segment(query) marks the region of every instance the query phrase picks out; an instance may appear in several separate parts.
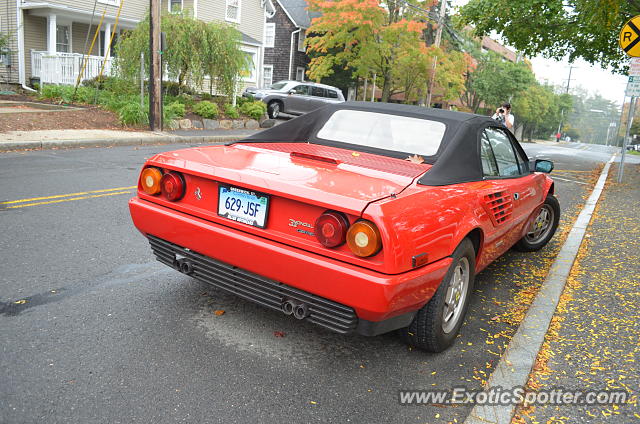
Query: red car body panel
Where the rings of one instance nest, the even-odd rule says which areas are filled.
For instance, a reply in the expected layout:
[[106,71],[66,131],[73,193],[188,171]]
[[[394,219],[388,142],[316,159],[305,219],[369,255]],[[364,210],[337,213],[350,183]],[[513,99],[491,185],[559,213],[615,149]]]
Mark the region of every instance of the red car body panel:
[[[462,183],[443,186],[424,186],[415,181],[432,166],[362,152],[305,143],[241,143],[228,146],[201,147],[159,154],[149,159],[145,165],[183,173],[187,191],[181,201],[171,202],[162,197],[145,194],[139,181],[138,196],[129,202],[133,223],[143,234],[151,235],[262,276],[352,307],[359,318],[370,321],[382,321],[420,308],[430,299],[442,280],[451,262],[450,256],[461,241],[471,233],[478,243],[476,271],[480,271],[509,248],[522,237],[552,186],[552,180],[543,174],[533,173],[520,177]],[[375,222],[380,231],[383,246],[380,252],[369,258],[356,257],[345,244],[336,248],[325,248],[312,233],[314,221],[327,209],[344,213],[350,224],[362,218]],[[265,229],[229,220],[217,215],[218,189],[220,182],[270,195],[269,213]],[[416,266],[415,257],[428,258]]]

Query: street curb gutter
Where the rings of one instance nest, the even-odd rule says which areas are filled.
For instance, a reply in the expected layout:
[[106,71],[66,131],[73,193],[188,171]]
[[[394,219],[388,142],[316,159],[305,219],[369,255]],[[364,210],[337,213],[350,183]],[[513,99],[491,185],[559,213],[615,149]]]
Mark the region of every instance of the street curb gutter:
[[125,138],[88,139],[62,140],[27,141],[5,142],[0,142],[0,152],[31,149],[44,149],[67,148],[119,146],[134,145],[150,145],[173,144],[185,143],[188,144],[213,143],[220,143],[238,141],[248,136],[229,136],[225,135],[207,136],[182,136],[168,135],[166,136],[145,136]]
[[[527,382],[535,360],[543,342],[560,297],[565,285],[598,201],[604,188],[610,167],[615,155],[606,164],[590,196],[586,202],[553,264],[541,288],[487,383],[488,388],[500,387],[508,390],[516,387],[524,387]],[[510,423],[518,405],[475,405],[464,424]]]

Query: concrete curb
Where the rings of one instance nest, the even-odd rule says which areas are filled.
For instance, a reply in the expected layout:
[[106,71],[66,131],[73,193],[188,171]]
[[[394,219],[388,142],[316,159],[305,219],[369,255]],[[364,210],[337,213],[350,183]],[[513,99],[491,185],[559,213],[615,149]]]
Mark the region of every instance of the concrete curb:
[[188,144],[211,143],[220,143],[237,141],[247,137],[245,136],[220,135],[196,136],[188,136],[164,135],[162,136],[145,136],[125,138],[87,139],[60,140],[27,141],[5,142],[0,142],[0,152],[12,151],[16,150],[70,148],[91,147],[121,146],[132,145],[150,145],[173,144],[185,143]]
[[[604,188],[610,167],[614,159],[614,154],[605,166],[591,194],[580,213],[548,274],[546,279],[537,295],[487,383],[488,388],[500,387],[507,390],[517,387],[524,387],[527,382],[535,360],[543,342],[552,318],[589,224],[597,203]],[[510,405],[475,405],[464,424],[510,423],[518,405]]]

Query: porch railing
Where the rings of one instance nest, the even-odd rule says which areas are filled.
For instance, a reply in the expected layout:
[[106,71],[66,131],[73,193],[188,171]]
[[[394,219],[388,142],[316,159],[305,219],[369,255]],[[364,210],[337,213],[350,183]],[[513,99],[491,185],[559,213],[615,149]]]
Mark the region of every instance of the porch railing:
[[[82,66],[83,55],[79,53],[60,53],[50,54],[45,51],[36,51],[32,50],[31,53],[32,76],[40,78],[40,82],[52,84],[63,84],[72,85],[76,83],[77,78]],[[86,65],[81,80],[91,79],[98,76],[105,58],[101,56],[91,56],[86,56]],[[108,77],[111,73],[112,59],[108,58],[104,67],[103,75]]]

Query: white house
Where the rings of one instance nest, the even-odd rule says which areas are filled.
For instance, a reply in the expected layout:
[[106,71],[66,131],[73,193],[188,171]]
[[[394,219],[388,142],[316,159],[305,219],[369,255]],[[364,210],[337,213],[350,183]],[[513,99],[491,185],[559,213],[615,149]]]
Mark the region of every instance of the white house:
[[[30,85],[37,80],[47,83],[74,84],[80,71],[83,53],[90,46],[98,24],[103,20],[100,31],[90,52],[83,79],[96,77],[104,66],[105,75],[109,73],[111,62],[111,54],[109,40],[112,29],[116,28],[115,39],[121,32],[134,28],[144,17],[148,10],[149,0],[7,0],[8,6],[0,8],[0,33],[11,35],[9,46],[10,53],[4,55],[4,61],[0,60],[0,83]],[[251,57],[254,67],[245,78],[245,85],[260,85],[262,80],[262,66],[264,55],[263,43],[265,18],[276,11],[270,0],[162,0],[162,9],[168,11],[190,11],[194,17],[206,21],[220,21],[235,25],[242,34],[241,48]]]

